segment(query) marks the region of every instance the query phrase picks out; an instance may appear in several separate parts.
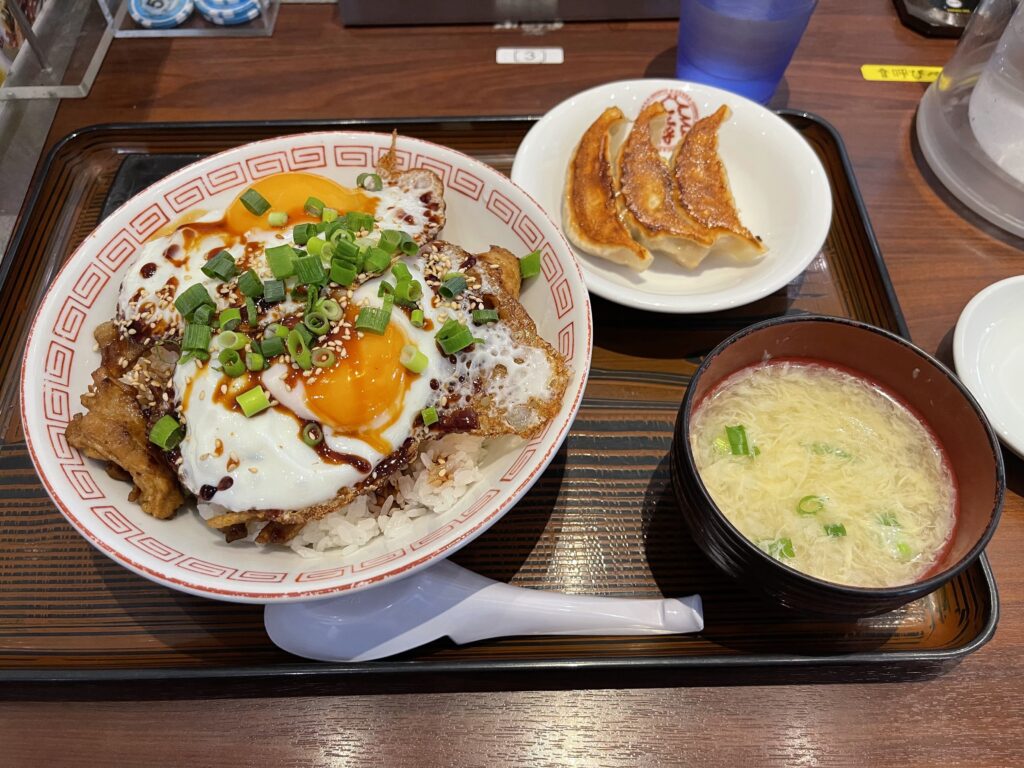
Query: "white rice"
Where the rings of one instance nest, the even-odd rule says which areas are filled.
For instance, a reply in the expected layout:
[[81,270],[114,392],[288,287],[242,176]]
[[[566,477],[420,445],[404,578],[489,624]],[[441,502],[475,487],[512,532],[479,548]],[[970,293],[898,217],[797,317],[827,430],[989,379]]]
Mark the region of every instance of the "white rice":
[[395,534],[413,521],[426,515],[438,515],[451,509],[482,476],[480,466],[484,455],[483,438],[469,435],[450,434],[436,441],[431,441],[415,461],[392,478],[392,490],[379,506],[374,495],[360,497],[346,507],[318,520],[308,522],[288,545],[304,557],[339,548],[345,555],[365,545],[378,536]]

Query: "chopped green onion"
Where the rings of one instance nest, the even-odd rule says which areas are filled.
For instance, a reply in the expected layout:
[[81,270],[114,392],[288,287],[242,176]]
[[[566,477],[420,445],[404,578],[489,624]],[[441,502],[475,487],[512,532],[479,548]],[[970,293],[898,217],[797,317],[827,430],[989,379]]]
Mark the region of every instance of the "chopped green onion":
[[399,246],[399,250],[405,255],[410,256],[416,255],[419,251],[419,245],[410,237],[406,234],[406,239],[403,239]]
[[358,245],[352,241],[342,240],[334,243],[334,255],[347,260],[357,260],[361,261],[360,256],[360,249]]
[[329,241],[332,245],[336,245],[341,242],[354,242],[355,236],[352,232],[345,228],[343,219],[332,223],[335,228],[330,232],[328,237]]
[[479,309],[472,312],[472,319],[475,324],[479,325],[499,321],[499,315],[496,309]]
[[264,282],[263,289],[263,297],[265,302],[270,303],[282,302],[285,298],[285,281],[277,279]]
[[825,500],[821,497],[814,495],[808,495],[800,499],[797,505],[797,510],[800,515],[807,516],[815,515],[825,508]]
[[312,366],[311,355],[307,340],[298,329],[293,329],[288,335],[285,342],[288,353],[292,360],[304,370],[309,370]]
[[395,286],[389,282],[384,280],[379,284],[378,291],[378,298],[383,297],[389,295],[394,296]]
[[326,241],[318,237],[310,237],[305,243],[305,245],[310,254],[317,256],[321,256],[322,249],[327,245]]
[[219,327],[223,330],[234,330],[241,322],[241,312],[239,308],[232,307],[224,310],[220,313],[219,320]]
[[396,261],[392,266],[391,271],[398,282],[405,280],[412,280],[412,276],[408,267],[404,262]]
[[781,560],[781,559],[792,558],[796,555],[791,539],[787,538],[781,538],[767,543],[765,550],[771,557]]
[[313,255],[317,255],[322,261],[329,262],[335,257],[335,245],[331,242],[325,242],[319,249],[318,253],[314,253]]
[[331,281],[345,287],[349,286],[355,281],[357,274],[356,270],[337,260],[333,260],[331,263],[330,277]]
[[307,346],[311,344],[313,339],[313,335],[305,325],[299,323],[292,328],[289,332],[289,334],[293,331],[299,333],[303,340]]
[[380,273],[387,269],[390,263],[390,255],[385,251],[376,247],[369,247],[366,250],[363,262],[363,268],[365,272],[372,273]]
[[878,522],[884,526],[897,528],[901,527],[894,513],[886,512],[878,516]]
[[413,326],[421,329],[425,323],[424,313],[422,309],[416,309],[411,312],[410,321]]
[[716,437],[712,445],[714,451],[719,454],[730,454],[731,452],[729,444],[723,437]]
[[278,323],[272,323],[267,326],[266,331],[272,335],[281,338],[282,340],[287,337],[290,329],[285,325]]
[[250,269],[240,275],[237,281],[239,289],[244,296],[249,297],[257,297],[263,295],[263,282],[254,270]]
[[913,558],[913,549],[905,542],[901,541],[896,543],[896,550],[901,560],[908,561]]
[[186,323],[183,334],[182,349],[186,351],[196,350],[201,351],[208,351],[212,335],[210,326]]
[[540,251],[536,250],[523,257],[519,260],[520,274],[523,279],[531,278],[540,274],[541,268]]
[[322,311],[314,310],[314,311],[305,313],[303,321],[306,327],[316,336],[320,336],[326,333],[330,328],[330,322],[327,317]]
[[381,191],[383,187],[383,183],[381,177],[375,173],[362,173],[357,176],[356,185],[370,191]]
[[851,458],[851,454],[841,448],[836,447],[825,443],[816,442],[809,445],[809,450],[816,455],[833,455],[842,459],[847,459]]
[[343,313],[339,303],[333,299],[325,299],[319,303],[319,308],[330,321],[335,321],[341,318]]
[[251,350],[246,352],[245,359],[245,367],[250,371],[262,371],[265,365],[265,359],[261,353]]
[[366,331],[380,335],[385,334],[390,318],[391,311],[389,305],[385,304],[384,308],[370,307],[363,307],[360,311],[355,323],[356,330],[362,331]]
[[337,360],[335,352],[329,348],[323,347],[313,348],[311,355],[312,365],[317,368],[326,368],[333,367]]
[[245,297],[245,315],[247,324],[251,326],[256,326],[258,323],[258,311],[254,299],[251,297]]
[[240,376],[245,373],[246,367],[237,349],[226,348],[222,350],[217,357],[225,374],[233,378]]
[[149,440],[158,446],[163,450],[168,451],[172,450],[177,447],[183,438],[185,433],[184,429],[175,418],[169,415],[165,415],[158,419],[154,424],[149,433]]
[[288,216],[286,212],[274,211],[268,215],[268,224],[273,227],[282,227],[286,225],[288,220]]
[[400,363],[407,369],[416,374],[422,373],[427,367],[429,361],[427,355],[422,352],[414,344],[407,344],[402,349],[400,355]]
[[236,396],[235,400],[242,410],[246,417],[251,417],[271,407],[270,402],[265,391],[259,385]]
[[318,198],[310,196],[305,202],[304,207],[304,211],[311,216],[317,217],[317,218],[321,217],[323,211],[326,205]]
[[390,255],[396,251],[402,241],[402,232],[397,230],[382,230],[377,245],[381,249],[385,251]]
[[401,279],[396,285],[394,291],[395,301],[404,306],[415,306],[422,295],[422,286],[418,281],[407,279]]
[[322,428],[314,422],[307,422],[303,427],[301,433],[301,438],[305,444],[313,448],[323,442],[323,435]]
[[193,323],[201,325],[210,325],[214,314],[214,305],[203,304],[193,312],[192,319]]
[[298,254],[290,245],[281,245],[265,249],[265,253],[268,264],[274,277],[278,279],[283,279],[294,275],[294,261]]
[[218,334],[215,340],[221,349],[233,349],[238,350],[243,348],[249,341],[247,336],[228,330]]
[[187,319],[191,316],[194,311],[204,304],[213,305],[215,304],[205,287],[200,283],[192,285],[176,298],[174,303],[180,314]]
[[437,342],[445,354],[450,355],[462,350],[472,345],[477,341],[467,327],[463,324],[450,319],[445,324],[435,336]]
[[423,421],[424,425],[428,427],[438,422],[439,418],[436,408],[432,407],[429,407],[422,410],[420,415]]
[[209,277],[225,281],[229,280],[237,274],[237,270],[235,260],[228,250],[221,250],[211,258],[201,267],[201,271]]
[[240,201],[245,208],[251,213],[259,217],[268,210],[272,206],[260,193],[250,187],[240,196]]
[[338,217],[338,212],[336,209],[328,207],[323,207],[321,214],[321,221],[328,223],[335,221]]
[[733,455],[750,455],[750,451],[744,425],[738,425],[736,426],[727,426],[726,429],[727,438],[730,445],[730,450]]
[[316,234],[316,229],[315,225],[307,222],[294,225],[292,232],[293,241],[298,245],[302,246],[307,244],[310,239],[315,238]]
[[844,525],[840,523],[835,524],[827,524],[823,526],[826,534],[831,537],[841,537],[846,536],[847,533]]
[[446,299],[453,299],[467,289],[467,282],[464,276],[457,274],[444,280],[439,287],[438,291],[441,296]]
[[351,211],[345,214],[346,227],[353,232],[366,231],[372,231],[374,223],[374,219],[372,215],[355,211]]
[[310,284],[306,289],[304,313],[312,312],[316,309],[319,302],[319,292],[320,286]]
[[327,274],[319,257],[311,255],[297,259],[294,262],[297,281],[300,285],[306,285],[321,284],[327,282]]
[[[283,339],[276,335],[263,339],[261,346],[262,353],[266,359],[272,358],[281,354],[285,351],[285,347]],[[287,334],[287,329],[284,330]]]

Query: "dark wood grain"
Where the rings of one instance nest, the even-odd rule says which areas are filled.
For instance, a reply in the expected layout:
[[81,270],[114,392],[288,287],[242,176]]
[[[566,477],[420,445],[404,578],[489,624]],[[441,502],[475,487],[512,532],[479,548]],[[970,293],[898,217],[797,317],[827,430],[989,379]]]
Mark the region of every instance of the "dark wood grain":
[[[1018,671],[1024,666],[1024,469],[1018,459],[1008,457],[1009,493],[1004,518],[989,550],[1001,593],[1003,618],[994,641],[953,669],[919,682],[862,684],[852,672],[842,684],[744,685],[751,678],[736,672],[729,686],[658,688],[659,680],[618,675],[576,683],[583,689],[488,691],[484,682],[453,679],[450,692],[412,695],[294,696],[282,684],[200,691],[203,698],[171,698],[157,687],[126,684],[88,692],[81,701],[70,686],[25,693],[41,700],[0,703],[0,736],[5,764],[197,765],[522,765],[651,766],[687,762],[710,765],[1020,765],[1024,760],[1024,707]],[[538,113],[584,87],[614,79],[671,74],[675,25],[664,23],[571,25],[538,40],[566,48],[565,66],[506,68],[492,64],[495,46],[538,42],[517,32],[476,29],[343,30],[328,6],[285,6],[274,38],[264,41],[115,41],[90,98],[61,105],[50,141],[86,124],[110,121]],[[862,82],[860,63],[942,64],[952,52],[952,42],[923,40],[899,25],[889,0],[821,0],[776,103],[818,112],[837,125],[846,142],[914,340],[948,359],[948,336],[963,305],[984,285],[1022,270],[1023,246],[959,210],[919,166],[911,140],[913,113],[924,87]]]

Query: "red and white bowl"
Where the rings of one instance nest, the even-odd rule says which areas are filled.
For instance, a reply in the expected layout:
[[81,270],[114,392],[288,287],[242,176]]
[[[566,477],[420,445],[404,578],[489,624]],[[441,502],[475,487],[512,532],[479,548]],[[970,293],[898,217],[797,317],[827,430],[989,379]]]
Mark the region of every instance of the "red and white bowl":
[[378,538],[350,556],[332,552],[308,558],[285,549],[229,544],[188,509],[170,521],[154,520],[128,499],[129,484],[109,479],[100,463],[85,458],[67,444],[63,433],[99,361],[92,335],[96,326],[113,317],[121,278],[141,243],[191,208],[223,207],[251,182],[269,174],[301,170],[323,175],[351,186],[359,173],[370,170],[390,145],[391,135],[354,132],[321,132],[270,139],[223,152],[182,169],[140,193],[117,210],[84,241],[53,282],[32,325],[24,357],[21,387],[22,417],[30,452],[42,482],[65,517],[87,540],[118,563],[151,580],[189,593],[221,600],[259,603],[315,599],[366,587],[406,575],[457,550],[491,526],[520,499],[542,473],[565,438],[581,402],[589,368],[592,342],[591,308],[580,268],[558,228],[528,195],[491,167],[456,151],[424,141],[399,136],[397,150],[403,168],[430,168],[442,177],[446,189],[447,221],[442,237],[476,253],[495,243],[521,255],[538,248],[542,254],[542,274],[525,284],[521,300],[537,323],[539,333],[567,357],[573,373],[561,410],[542,435],[528,443],[488,452],[481,480],[458,505],[424,530],[413,528],[406,540]]

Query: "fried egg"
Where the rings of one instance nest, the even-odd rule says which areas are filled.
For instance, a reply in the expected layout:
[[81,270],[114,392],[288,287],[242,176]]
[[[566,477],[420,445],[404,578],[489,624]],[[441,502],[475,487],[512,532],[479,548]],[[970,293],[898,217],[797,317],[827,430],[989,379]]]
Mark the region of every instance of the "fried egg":
[[[274,174],[251,185],[271,204],[271,209],[288,213],[287,226],[272,229],[267,222],[267,212],[258,217],[245,208],[238,196],[223,210],[195,212],[145,244],[126,273],[119,294],[117,317],[123,326],[134,328],[138,338],[172,338],[181,334],[182,320],[174,305],[175,298],[196,282],[204,285],[219,310],[243,303],[234,283],[226,284],[201,272],[206,261],[222,250],[229,250],[240,271],[252,269],[263,279],[273,278],[265,256],[265,248],[286,244],[294,246],[293,225],[314,220],[303,209],[308,196],[316,197],[340,212],[356,211],[375,215],[373,241],[380,229],[402,230],[421,244],[433,236],[444,223],[444,205],[437,177],[427,171],[411,171],[400,174],[378,192],[347,188],[316,174],[297,172]],[[269,308],[265,317],[272,322],[295,313],[298,308],[294,303],[286,302]]]
[[[439,397],[430,383],[449,378],[454,366],[437,350],[432,333],[413,326],[403,311],[396,307],[384,335],[351,332],[348,339],[339,339],[337,364],[306,376],[280,361],[262,372],[230,379],[211,366],[190,362],[177,367],[172,385],[187,432],[180,446],[179,476],[186,487],[203,499],[231,511],[258,509],[299,509],[332,499],[342,487],[350,487],[365,479],[372,469],[413,435],[419,413]],[[235,396],[259,384],[277,405],[253,418],[247,418],[235,404]],[[382,278],[375,278],[354,291],[348,317],[353,320],[359,304],[380,305],[376,295]],[[401,350],[408,344],[414,344],[427,358],[427,368],[417,375],[400,363]],[[302,427],[311,422],[321,425],[324,443],[313,448],[302,441]],[[406,260],[414,279],[424,279],[414,261]],[[435,317],[435,309],[424,307],[427,317]]]

